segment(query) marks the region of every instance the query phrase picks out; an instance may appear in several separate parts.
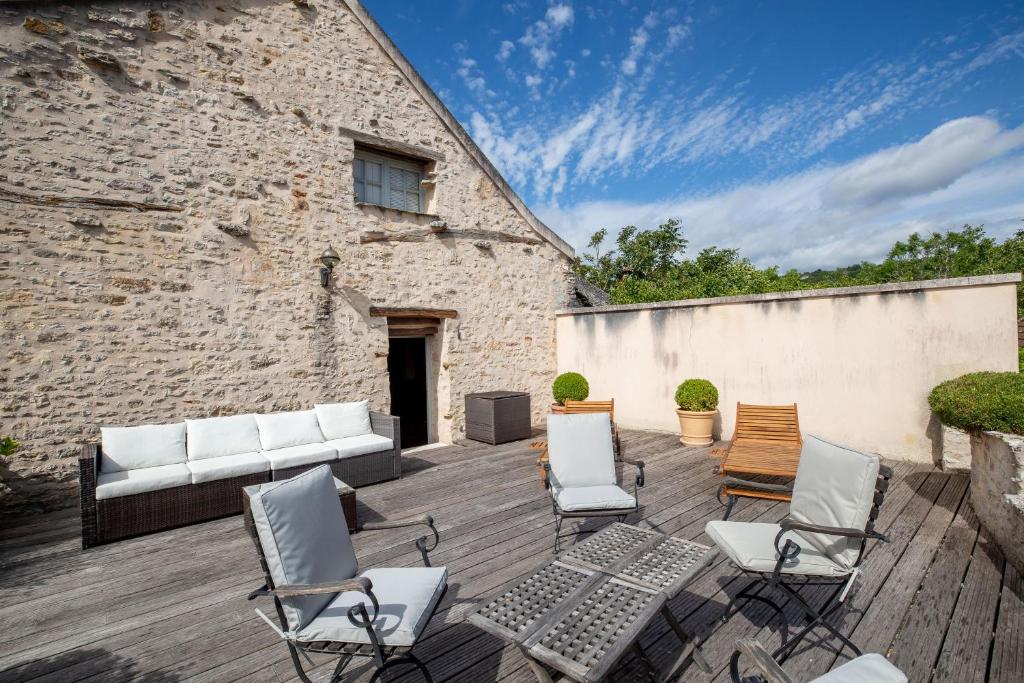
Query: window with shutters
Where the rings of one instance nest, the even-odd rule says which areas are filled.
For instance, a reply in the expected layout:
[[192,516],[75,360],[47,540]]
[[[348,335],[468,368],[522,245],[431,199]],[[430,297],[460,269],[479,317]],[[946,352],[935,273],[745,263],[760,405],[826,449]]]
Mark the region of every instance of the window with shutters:
[[358,203],[372,204],[412,212],[423,213],[423,196],[420,182],[423,176],[423,163],[412,159],[390,156],[356,147],[353,170],[355,196]]

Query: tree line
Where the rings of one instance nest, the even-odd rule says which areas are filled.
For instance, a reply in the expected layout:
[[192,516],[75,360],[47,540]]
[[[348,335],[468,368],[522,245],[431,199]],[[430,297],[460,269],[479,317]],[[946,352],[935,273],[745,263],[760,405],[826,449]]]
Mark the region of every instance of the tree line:
[[[693,258],[686,258],[688,243],[679,220],[671,219],[653,229],[641,230],[634,226],[626,226],[619,232],[613,249],[602,250],[609,233],[606,229],[598,230],[590,239],[586,252],[576,258],[573,267],[575,274],[607,292],[614,304],[622,304],[861,285],[1024,271],[1024,228],[1002,242],[985,235],[984,227],[967,225],[961,229],[923,236],[915,232],[904,241],[897,241],[881,263],[865,262],[835,269],[800,272],[793,268],[782,273],[777,266],[758,268],[736,248],[706,247]],[[1024,313],[1024,300],[1018,287],[1018,314]]]

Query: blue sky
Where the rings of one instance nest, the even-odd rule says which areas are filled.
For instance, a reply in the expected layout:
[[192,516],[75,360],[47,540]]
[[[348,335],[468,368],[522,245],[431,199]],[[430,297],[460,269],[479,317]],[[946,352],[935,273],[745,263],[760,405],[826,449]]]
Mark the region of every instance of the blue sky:
[[469,0],[435,3],[364,0],[369,9],[533,210],[579,250],[597,228],[651,227],[670,217],[681,219],[693,250],[710,245],[736,247],[760,265],[806,268],[837,266],[882,257],[892,242],[913,233],[983,222],[991,235],[1004,236],[1024,226],[1024,2],[680,2]]

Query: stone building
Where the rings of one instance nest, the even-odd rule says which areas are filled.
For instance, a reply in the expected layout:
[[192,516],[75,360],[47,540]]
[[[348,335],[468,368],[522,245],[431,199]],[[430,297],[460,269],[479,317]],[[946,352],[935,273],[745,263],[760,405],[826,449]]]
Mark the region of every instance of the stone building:
[[[74,505],[77,444],[98,438],[98,426],[177,421],[183,418],[309,407],[313,402],[368,398],[375,409],[390,410],[396,385],[410,409],[423,411],[422,440],[455,441],[464,433],[463,395],[476,390],[515,389],[531,392],[535,421],[541,421],[555,369],[553,312],[577,299],[569,269],[572,249],[531,213],[363,7],[354,0],[185,0],[173,2],[0,2],[0,412],[0,433],[22,442],[3,470],[3,505]],[[340,259],[322,287],[318,257],[331,246]]]

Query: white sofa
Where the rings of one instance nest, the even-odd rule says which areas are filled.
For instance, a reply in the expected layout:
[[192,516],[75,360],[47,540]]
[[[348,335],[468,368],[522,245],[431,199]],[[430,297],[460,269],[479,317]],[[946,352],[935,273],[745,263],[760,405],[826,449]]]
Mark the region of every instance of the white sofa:
[[366,400],[348,403],[318,404],[311,410],[193,419],[171,424],[101,428],[102,443],[86,445],[79,465],[82,496],[83,547],[136,534],[241,512],[240,493],[241,487],[290,477],[320,464],[328,464],[336,476],[354,487],[401,476],[399,418],[369,411]]

